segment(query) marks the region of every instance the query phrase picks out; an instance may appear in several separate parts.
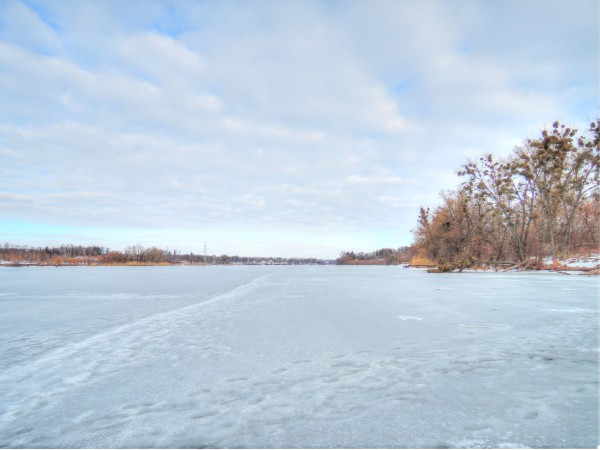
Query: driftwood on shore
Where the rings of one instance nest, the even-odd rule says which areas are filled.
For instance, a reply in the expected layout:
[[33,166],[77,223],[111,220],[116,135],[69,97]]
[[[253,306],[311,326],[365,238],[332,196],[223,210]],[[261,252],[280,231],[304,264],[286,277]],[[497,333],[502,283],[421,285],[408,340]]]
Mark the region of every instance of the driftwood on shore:
[[587,275],[600,275],[600,267],[591,268],[585,267],[576,267],[557,264],[553,265],[545,263],[536,257],[532,257],[524,261],[518,263],[508,262],[486,262],[475,260],[477,259],[467,257],[453,263],[449,263],[442,260],[438,260],[437,265],[432,267],[428,268],[427,273],[440,273],[461,272],[466,269],[473,270],[491,269],[504,272],[513,271],[551,271],[567,275],[571,275],[571,271],[580,271]]
[[534,257],[503,270],[506,271],[515,270],[522,271],[545,270],[552,271],[566,275],[570,275],[569,271],[580,271],[585,275],[600,275],[600,267],[593,268],[581,267],[570,267],[559,264],[553,265],[546,264]]
[[526,271],[527,270],[546,270],[552,268],[535,258],[531,258],[528,260],[526,260],[505,269],[503,269],[504,272],[512,270]]

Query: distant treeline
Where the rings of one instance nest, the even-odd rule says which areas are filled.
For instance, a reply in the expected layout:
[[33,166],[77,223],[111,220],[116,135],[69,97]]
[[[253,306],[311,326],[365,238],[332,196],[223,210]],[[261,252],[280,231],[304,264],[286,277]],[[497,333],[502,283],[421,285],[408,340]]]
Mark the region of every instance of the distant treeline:
[[554,121],[551,128],[543,130],[540,137],[527,140],[507,157],[499,158],[491,154],[484,155],[477,160],[467,161],[457,173],[464,179],[459,187],[441,195],[442,204],[434,208],[421,208],[413,247],[419,261],[429,261],[450,267],[468,266],[474,261],[523,261],[533,257],[563,257],[568,255],[597,252],[599,248],[600,195],[598,189],[600,128],[598,122],[591,123],[587,131],[583,133]]
[[67,265],[123,264],[245,264],[249,265],[266,264],[298,265],[305,264],[327,264],[328,261],[312,258],[253,257],[202,255],[191,253],[182,253],[175,250],[166,250],[155,247],[146,248],[141,245],[134,245],[128,246],[122,251],[116,251],[102,246],[87,246],[63,245],[56,247],[38,247],[18,245],[6,243],[0,248],[0,260],[16,264]]

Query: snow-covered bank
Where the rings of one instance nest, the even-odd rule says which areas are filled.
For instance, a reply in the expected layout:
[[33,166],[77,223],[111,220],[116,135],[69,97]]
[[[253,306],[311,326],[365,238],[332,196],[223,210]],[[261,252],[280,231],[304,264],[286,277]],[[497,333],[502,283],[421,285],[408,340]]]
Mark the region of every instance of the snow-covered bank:
[[4,346],[0,363],[0,444],[11,447],[412,447],[594,447],[598,441],[598,279],[583,277],[561,277],[544,273],[476,273],[431,275],[398,267],[341,267],[215,267],[65,268],[57,272],[39,268],[0,270],[0,336]]
[[[600,268],[600,254],[593,254],[586,256],[576,256],[562,259],[558,259],[557,266],[563,269],[570,270],[588,271]],[[552,266],[555,260],[551,257],[544,259],[544,263],[550,266]]]
[[[428,273],[451,273],[474,272],[496,272],[500,271],[504,272],[523,271],[548,271],[564,273],[571,272],[588,275],[600,275],[600,255],[594,254],[588,256],[572,257],[561,259],[554,264],[554,259],[550,257],[542,258],[532,257],[518,263],[512,263],[490,264],[476,261],[472,261],[465,264],[449,263],[447,264],[441,263],[436,266],[425,266]],[[423,266],[405,265],[404,268],[423,268]]]

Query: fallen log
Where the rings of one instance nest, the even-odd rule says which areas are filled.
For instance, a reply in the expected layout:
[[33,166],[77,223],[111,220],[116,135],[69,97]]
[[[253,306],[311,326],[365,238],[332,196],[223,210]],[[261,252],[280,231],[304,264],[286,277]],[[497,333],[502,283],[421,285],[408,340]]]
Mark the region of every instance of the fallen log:
[[527,260],[521,262],[503,270],[505,272],[513,270],[523,271],[528,270],[544,270],[548,268],[545,264],[534,257],[532,257]]

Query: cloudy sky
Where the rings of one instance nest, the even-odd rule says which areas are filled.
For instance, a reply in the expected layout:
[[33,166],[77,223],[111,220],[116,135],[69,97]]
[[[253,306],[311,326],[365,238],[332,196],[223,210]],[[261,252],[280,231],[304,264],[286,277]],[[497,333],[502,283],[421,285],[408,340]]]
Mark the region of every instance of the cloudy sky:
[[366,1],[164,1],[1,0],[0,5],[0,240],[21,244],[98,244],[117,249],[136,243],[199,253],[205,240],[211,253],[335,258],[342,249],[364,251],[410,244],[419,206],[436,205],[440,191],[457,185],[456,171],[465,159],[487,152],[503,154],[556,120],[582,128],[599,113],[599,9],[597,0],[441,1],[422,0]]

